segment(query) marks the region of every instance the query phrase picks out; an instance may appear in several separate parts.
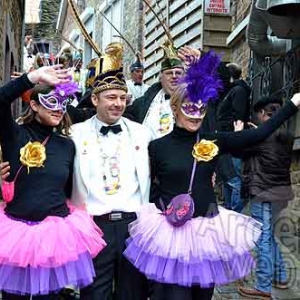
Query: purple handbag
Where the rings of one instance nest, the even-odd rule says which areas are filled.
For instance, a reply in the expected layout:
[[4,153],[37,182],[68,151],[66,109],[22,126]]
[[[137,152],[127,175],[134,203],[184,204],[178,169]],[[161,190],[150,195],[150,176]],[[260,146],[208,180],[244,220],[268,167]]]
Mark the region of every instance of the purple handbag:
[[[192,189],[197,162],[195,158],[193,164],[193,165],[190,182],[189,186],[188,193],[178,195],[173,198],[172,199],[166,210],[164,210],[164,215],[165,215],[168,222],[175,227],[179,227],[183,225],[189,220],[191,219],[194,213],[194,201],[192,197],[191,198]],[[197,136],[197,143],[199,140],[199,133]]]

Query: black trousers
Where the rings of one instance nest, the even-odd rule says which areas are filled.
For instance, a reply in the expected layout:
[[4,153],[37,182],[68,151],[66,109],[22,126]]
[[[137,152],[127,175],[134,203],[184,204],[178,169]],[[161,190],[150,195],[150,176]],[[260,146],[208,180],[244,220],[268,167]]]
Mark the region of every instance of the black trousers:
[[117,221],[104,220],[99,217],[94,217],[95,223],[100,227],[104,234],[104,238],[108,245],[94,258],[94,265],[96,273],[96,277],[93,283],[80,291],[80,300],[146,300],[148,295],[148,287],[146,277],[139,272],[123,255],[123,251],[125,250],[125,242],[129,235],[128,232],[128,224],[132,222],[135,218]]
[[28,300],[32,299],[33,300],[58,300],[60,299],[58,295],[57,294],[45,295],[36,296],[32,296],[32,298],[29,297],[31,296],[24,296],[12,294],[4,292],[2,292],[2,300]]
[[153,300],[211,300],[213,296],[214,290],[214,288],[202,288],[198,286],[188,287],[184,287],[176,285],[155,283],[153,287],[153,293],[150,299]]

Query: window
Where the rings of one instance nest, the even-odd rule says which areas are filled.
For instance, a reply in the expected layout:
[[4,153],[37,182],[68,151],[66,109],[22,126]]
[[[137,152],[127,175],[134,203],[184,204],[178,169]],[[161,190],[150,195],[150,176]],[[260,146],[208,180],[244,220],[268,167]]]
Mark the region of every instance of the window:
[[[105,15],[118,30],[122,33],[123,33],[123,22],[122,24],[123,16],[123,0],[114,0],[108,7],[104,8],[103,12]],[[114,35],[118,35],[118,34],[107,21],[103,18],[103,25],[102,46],[103,51],[107,45],[113,41],[119,41],[119,38],[114,37]]]
[[[84,39],[84,44],[83,48],[84,52],[83,57],[83,61],[84,65],[88,65],[93,57],[96,56],[91,46],[88,41]],[[85,27],[92,40],[94,40],[94,20],[93,15],[91,15],[85,20],[83,20]]]
[[[84,56],[83,61],[84,65],[88,65],[93,57],[93,50],[91,46],[88,41],[84,40]],[[93,34],[92,32],[89,34],[92,39],[93,39]]]
[[50,47],[48,42],[39,42],[35,43],[35,49],[37,52],[46,53],[50,53]]

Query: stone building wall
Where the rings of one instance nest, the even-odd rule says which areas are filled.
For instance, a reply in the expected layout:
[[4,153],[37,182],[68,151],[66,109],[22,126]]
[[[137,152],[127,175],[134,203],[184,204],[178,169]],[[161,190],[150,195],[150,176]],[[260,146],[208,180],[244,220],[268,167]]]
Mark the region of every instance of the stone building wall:
[[[12,71],[21,71],[22,62],[23,44],[23,32],[24,8],[24,0],[13,0],[9,1],[5,0],[0,0],[0,70],[0,86],[2,86],[5,82],[9,81]],[[18,116],[21,112],[22,108],[20,101],[15,101],[12,107],[12,111],[14,116]]]
[[[41,8],[41,22],[37,24],[26,24],[25,29],[25,34],[33,36],[36,43],[40,42],[41,43],[49,43],[50,47],[49,52],[53,53],[57,53],[60,47],[61,41],[56,35],[56,21],[58,16],[60,4],[60,0],[42,0],[40,10]],[[45,52],[47,51],[42,51]]]
[[[143,49],[143,36],[142,32],[143,28],[143,9],[142,0],[123,0],[123,27],[121,31],[123,35],[135,49]],[[101,8],[103,12],[103,8],[108,1],[102,0],[98,1],[92,0],[85,0],[85,7],[81,7],[81,14],[85,8],[90,7],[94,8],[94,13],[93,18],[94,26],[93,39],[96,43],[99,49],[103,49],[107,45],[102,45],[103,29],[103,18],[100,12]],[[67,37],[75,30],[78,30],[78,28],[74,21],[70,8],[67,8],[67,12],[65,16],[64,16],[63,35]],[[134,54],[126,44],[127,43],[123,43],[125,48],[124,55],[124,71],[128,74],[129,67],[135,58]],[[83,45],[84,41],[83,37],[81,35],[80,40],[80,44]]]
[[[231,61],[239,64],[242,66],[243,74],[242,73],[243,79],[247,77],[249,61],[250,57],[250,49],[247,43],[246,38],[246,30],[244,29],[239,36],[234,42],[231,46]],[[237,28],[238,25],[247,17],[250,12],[251,6],[251,0],[247,0],[241,1],[235,0],[232,5],[232,31]]]
[[22,57],[22,36],[24,13],[24,1],[20,0],[11,0],[13,1],[0,0],[0,65],[0,85],[10,79],[11,71],[16,70],[20,70],[21,63]]

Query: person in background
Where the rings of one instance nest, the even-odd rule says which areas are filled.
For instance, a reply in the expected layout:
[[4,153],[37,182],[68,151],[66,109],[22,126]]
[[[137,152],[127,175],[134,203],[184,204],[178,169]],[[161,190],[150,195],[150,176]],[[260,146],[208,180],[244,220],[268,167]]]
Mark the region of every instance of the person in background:
[[26,36],[25,37],[23,51],[23,72],[29,72],[34,69],[35,56],[34,53],[34,46],[33,37],[30,35],[28,35]]
[[143,84],[143,80],[145,69],[144,71],[144,66],[141,61],[140,55],[137,55],[136,61],[130,66],[130,71],[131,79],[126,81],[126,84],[128,88],[127,97],[127,105],[131,105],[136,99],[142,97],[146,91],[147,91],[150,86],[144,83]]
[[[216,131],[233,131],[234,129],[233,125],[235,121],[240,120],[244,122],[248,122],[250,117],[250,97],[251,89],[241,77],[242,71],[240,66],[235,63],[228,63],[226,67],[230,76],[231,87],[230,87],[228,92],[220,102],[217,109],[216,122]],[[232,156],[231,154],[224,154],[220,159],[218,165],[218,172],[223,180],[224,188],[224,197],[225,201],[224,206],[237,212],[241,212],[243,209],[243,201],[240,196],[241,184],[241,160]]]
[[[246,149],[242,153],[243,163],[242,178],[243,176],[242,197],[250,201],[250,212],[252,217],[263,224],[262,229],[262,234],[257,243],[257,265],[255,270],[256,276],[256,283],[254,288],[239,287],[239,293],[246,297],[258,299],[271,299],[272,282],[275,288],[284,289],[288,289],[288,279],[284,261],[279,246],[275,239],[276,229],[276,223],[280,213],[294,197],[291,185],[290,170],[294,137],[288,131],[286,127],[282,126],[266,140],[257,145]],[[272,96],[262,98],[252,106],[257,115],[257,125],[259,126],[265,123],[281,109],[282,101],[279,97]]]
[[[143,96],[134,101],[133,105],[128,106],[124,115],[132,120],[145,125],[149,128],[152,134],[152,140],[163,136],[169,133],[173,130],[174,120],[170,104],[170,98],[177,87],[180,80],[184,75],[184,62],[188,60],[191,56],[187,56],[186,53],[191,51],[188,49],[181,49],[181,58],[179,57],[173,44],[168,41],[163,44],[164,54],[165,52],[164,58],[161,64],[160,81],[152,85]],[[202,54],[198,50],[197,55],[199,56]],[[182,58],[186,60],[181,60]]]
[[86,90],[86,85],[87,69],[83,67],[83,50],[81,49],[76,49],[74,52],[73,56],[72,65],[72,75],[73,79],[78,85],[79,91],[77,95],[78,99],[79,99],[85,94]]

